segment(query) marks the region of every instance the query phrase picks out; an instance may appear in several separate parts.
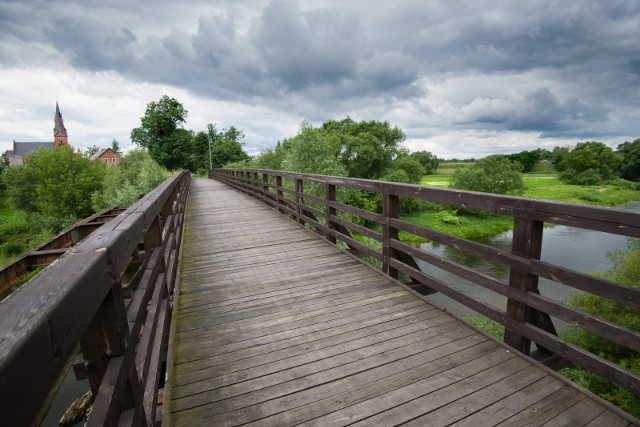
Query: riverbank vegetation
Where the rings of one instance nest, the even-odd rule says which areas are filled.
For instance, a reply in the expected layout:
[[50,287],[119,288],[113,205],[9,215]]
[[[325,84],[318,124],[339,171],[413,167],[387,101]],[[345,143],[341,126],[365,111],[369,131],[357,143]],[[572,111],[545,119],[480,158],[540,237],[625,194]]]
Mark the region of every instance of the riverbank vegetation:
[[26,156],[24,164],[3,168],[0,178],[2,189],[0,196],[0,265],[2,265],[90,214],[107,207],[127,207],[167,178],[169,173],[154,161],[144,149],[132,150],[121,158],[119,164],[106,166],[98,162],[91,162],[86,154],[66,146],[58,149],[41,149]]

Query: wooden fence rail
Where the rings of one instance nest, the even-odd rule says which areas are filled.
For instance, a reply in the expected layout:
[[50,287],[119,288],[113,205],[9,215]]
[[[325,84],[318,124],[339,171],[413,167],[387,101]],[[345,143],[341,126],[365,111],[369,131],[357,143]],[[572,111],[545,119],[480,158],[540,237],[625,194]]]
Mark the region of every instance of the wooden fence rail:
[[42,267],[48,265],[67,252],[70,248],[78,243],[96,230],[101,226],[119,215],[124,209],[107,208],[84,219],[74,224],[54,237],[40,244],[6,264],[0,267],[0,294],[5,292],[38,267]]
[[[551,317],[582,328],[629,349],[640,352],[640,333],[604,319],[568,306],[540,294],[537,283],[540,277],[640,310],[640,290],[541,260],[544,223],[558,224],[637,238],[640,238],[640,213],[626,210],[449,189],[430,188],[407,184],[266,170],[218,169],[209,171],[209,177],[223,182],[260,200],[323,235],[331,242],[341,242],[350,248],[379,261],[384,272],[397,279],[401,273],[432,291],[440,292],[504,326],[506,343],[521,352],[529,355],[531,342],[535,342],[539,349],[577,364],[619,385],[640,397],[640,376],[558,337]],[[495,213],[514,217],[512,249],[508,252],[436,231],[404,221],[399,216],[399,202],[406,198]],[[504,265],[510,268],[509,281],[498,279],[406,244],[399,240],[399,231],[407,232]],[[495,307],[465,293],[421,270],[416,263],[416,258],[506,297],[506,307]],[[347,205],[336,196],[341,189],[360,190],[382,196],[382,212],[371,212]],[[354,232],[377,241],[379,245],[365,245],[353,237]],[[354,222],[354,218],[364,219],[376,226],[366,227]]]
[[45,414],[57,384],[68,368],[78,348],[84,358],[94,399],[89,425],[152,425],[156,421],[158,396],[162,383],[171,307],[171,297],[175,280],[186,198],[190,177],[186,171],[168,179],[121,214],[97,230],[0,303],[0,411],[3,425],[37,425]]

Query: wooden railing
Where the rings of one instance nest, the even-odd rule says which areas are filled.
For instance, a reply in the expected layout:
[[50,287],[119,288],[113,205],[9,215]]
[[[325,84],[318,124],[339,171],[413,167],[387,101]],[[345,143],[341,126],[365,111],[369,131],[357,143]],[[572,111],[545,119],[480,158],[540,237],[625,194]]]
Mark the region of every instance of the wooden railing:
[[0,303],[0,424],[10,426],[38,424],[44,415],[58,383],[67,370],[79,348],[84,359],[94,400],[88,425],[152,425],[161,411],[157,407],[159,390],[163,385],[163,373],[170,320],[171,305],[183,225],[184,211],[190,176],[186,171],[170,178],[118,216],[97,230]]
[[125,210],[123,209],[108,208],[75,223],[73,225],[52,238],[40,244],[6,264],[0,267],[0,295],[11,289],[15,285],[37,268],[49,265],[65,253],[71,248],[96,230],[101,226],[117,216]]
[[[379,261],[384,272],[396,279],[401,273],[432,290],[443,294],[504,326],[506,343],[521,352],[529,354],[531,341],[535,342],[539,349],[579,365],[640,396],[640,376],[568,342],[557,336],[551,317],[565,321],[634,351],[640,351],[640,333],[568,306],[540,294],[537,279],[545,278],[585,292],[591,293],[635,309],[640,309],[640,290],[540,260],[544,222],[640,238],[640,214],[633,211],[474,192],[434,188],[387,182],[266,170],[242,170],[218,169],[209,172],[209,176],[253,196],[326,237],[331,242],[341,241],[351,249]],[[512,248],[509,252],[406,222],[399,218],[399,201],[402,197],[511,216],[514,221]],[[399,239],[399,231],[407,232],[504,265],[510,269],[508,281],[500,280],[407,244]],[[506,307],[497,308],[461,291],[423,271],[416,264],[416,258],[506,297]],[[368,211],[345,204],[335,196],[341,188],[381,194],[383,213]],[[363,244],[354,238],[352,231],[379,242],[378,247]],[[352,221],[358,217],[378,226],[365,227]]]

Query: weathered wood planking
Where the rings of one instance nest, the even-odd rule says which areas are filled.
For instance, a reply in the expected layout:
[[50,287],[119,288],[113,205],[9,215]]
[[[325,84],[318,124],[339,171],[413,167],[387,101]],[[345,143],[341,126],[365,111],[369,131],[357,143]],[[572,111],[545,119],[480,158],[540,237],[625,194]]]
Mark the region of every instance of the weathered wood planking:
[[424,301],[419,297],[261,203],[218,182],[209,180],[194,180],[189,197],[179,286],[174,316],[169,399],[165,399],[168,420],[173,425],[342,425],[359,422],[363,425],[393,425],[403,423],[419,425],[481,425],[510,424],[537,425],[586,424],[629,425],[638,422],[559,379],[554,374],[498,344]]

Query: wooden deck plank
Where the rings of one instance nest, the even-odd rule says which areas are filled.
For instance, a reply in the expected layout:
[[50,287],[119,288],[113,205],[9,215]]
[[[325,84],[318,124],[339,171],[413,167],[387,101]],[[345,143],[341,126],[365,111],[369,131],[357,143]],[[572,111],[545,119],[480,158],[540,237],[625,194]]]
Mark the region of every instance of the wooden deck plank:
[[613,425],[624,425],[630,421],[608,411],[606,407],[460,322],[334,246],[253,199],[212,180],[195,180],[191,187],[186,218],[178,294],[175,299],[175,317],[169,416],[171,425],[233,425],[246,424],[272,426],[301,424],[312,425],[395,425],[406,422],[418,425],[495,425],[538,425],[580,421],[580,425],[601,421]]

